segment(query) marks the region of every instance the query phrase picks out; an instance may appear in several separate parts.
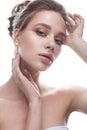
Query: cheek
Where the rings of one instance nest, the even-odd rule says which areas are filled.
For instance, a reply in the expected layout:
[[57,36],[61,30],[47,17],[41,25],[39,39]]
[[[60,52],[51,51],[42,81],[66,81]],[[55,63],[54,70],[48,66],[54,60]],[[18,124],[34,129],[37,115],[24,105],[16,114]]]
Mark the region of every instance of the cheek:
[[31,61],[38,52],[37,52],[39,48],[38,48],[37,44],[36,39],[31,36],[33,35],[29,35],[32,37],[27,36],[29,37],[25,36],[22,36],[21,41],[20,39],[19,52],[20,56],[24,59],[23,60],[27,61],[25,62]]
[[61,46],[57,45],[55,52],[55,57],[56,59],[59,55],[61,51]]
[[[31,30],[30,32],[28,32],[21,36],[20,42],[21,44],[25,44],[27,49],[27,46],[29,48],[33,48],[31,47],[36,48],[37,44],[38,45],[39,40],[35,34],[35,32],[34,34]],[[35,46],[35,47],[34,47],[34,46]]]
[[32,51],[32,47],[34,50],[33,46],[32,42],[33,44],[33,42],[31,38],[29,36],[25,35],[21,37],[23,38],[20,39],[20,46],[19,44],[20,51],[24,52],[25,53]]
[[27,58],[27,55],[30,55],[30,50],[31,52],[30,46],[27,40],[24,38],[25,39],[21,40],[19,47],[19,52],[20,56],[24,59]]

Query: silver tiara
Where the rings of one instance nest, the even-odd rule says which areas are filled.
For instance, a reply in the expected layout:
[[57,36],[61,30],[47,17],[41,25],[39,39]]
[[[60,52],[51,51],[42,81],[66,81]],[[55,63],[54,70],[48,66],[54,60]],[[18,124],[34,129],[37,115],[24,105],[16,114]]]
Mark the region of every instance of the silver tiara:
[[18,12],[13,14],[14,18],[12,26],[13,26],[13,28],[14,30],[16,26],[23,12],[26,10],[27,6],[24,6],[20,8]]

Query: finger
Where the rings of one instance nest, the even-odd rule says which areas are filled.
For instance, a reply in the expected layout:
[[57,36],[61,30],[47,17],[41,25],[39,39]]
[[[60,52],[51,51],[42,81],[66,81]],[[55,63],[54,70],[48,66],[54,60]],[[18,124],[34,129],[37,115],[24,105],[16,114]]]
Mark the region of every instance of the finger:
[[75,26],[76,23],[74,15],[73,15],[70,13],[68,13],[68,22],[71,24],[69,25],[73,27],[74,26]]
[[74,15],[70,13],[68,13],[68,17],[74,20]]
[[33,79],[32,75],[29,73],[29,70],[28,72],[26,68],[24,71],[24,75],[29,79],[36,89],[40,92],[40,90],[38,86]]
[[[33,79],[30,73],[28,73],[30,72],[25,69],[24,72],[25,75],[23,75],[19,67],[20,63],[20,57],[18,53],[17,53],[15,58],[14,61],[15,75],[16,78],[17,76],[16,80],[17,84],[18,82],[23,84],[26,85],[24,84],[29,83],[32,87],[32,83],[34,85],[37,90],[38,90],[38,88]],[[25,76],[26,76],[26,77],[25,78]],[[28,79],[29,79],[29,80],[28,81]]]
[[21,75],[20,68],[19,67],[20,61],[20,57],[18,53],[17,52],[14,59],[12,59],[12,70],[13,76],[17,84],[19,82]]
[[19,53],[16,53],[15,57],[12,61],[13,67],[13,73],[15,80],[15,81],[19,87],[25,94],[26,95],[28,96],[28,93],[32,92],[32,94],[36,93],[36,94],[40,95],[39,87],[37,85],[34,81],[30,73],[29,73],[25,68],[24,73],[22,73],[19,66],[20,66],[20,57]]
[[82,24],[80,23],[84,24],[84,18],[81,16],[77,14],[74,14],[74,16],[78,24]]
[[18,67],[20,64],[20,56],[18,52],[17,52],[15,56],[15,62]]

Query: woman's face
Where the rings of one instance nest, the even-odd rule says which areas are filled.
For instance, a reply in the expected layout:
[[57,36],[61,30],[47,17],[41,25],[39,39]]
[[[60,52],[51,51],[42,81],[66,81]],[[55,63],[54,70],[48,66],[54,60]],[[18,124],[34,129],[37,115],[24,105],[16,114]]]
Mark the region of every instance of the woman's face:
[[61,49],[61,43],[64,42],[66,33],[66,28],[65,23],[63,19],[60,14],[57,13],[53,11],[40,11],[34,16],[24,31],[20,32],[19,35],[19,53],[24,62],[30,69],[32,68],[38,71],[41,71],[47,69],[54,61],[59,54]]

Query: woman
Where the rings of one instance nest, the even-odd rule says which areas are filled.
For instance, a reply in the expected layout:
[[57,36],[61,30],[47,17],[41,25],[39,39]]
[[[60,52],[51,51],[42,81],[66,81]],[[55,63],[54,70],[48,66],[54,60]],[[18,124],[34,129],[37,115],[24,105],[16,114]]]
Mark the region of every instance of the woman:
[[32,1],[25,1],[15,6],[12,12],[12,16],[9,19],[9,33],[13,40],[15,47],[15,57],[12,61],[12,75],[8,82],[3,85],[0,89],[0,130],[65,130],[69,129],[66,126],[68,118],[71,112],[76,111],[82,111],[87,114],[87,89],[75,86],[56,90],[46,85],[40,83],[39,78],[40,72],[45,70],[50,67],[55,60],[61,52],[61,46],[66,45],[73,49],[86,63],[87,61],[87,46],[86,42],[82,39],[82,35],[84,23],[84,21],[82,17],[76,14],[72,15],[71,14],[67,14],[63,6],[57,2],[53,0],[36,0]]

